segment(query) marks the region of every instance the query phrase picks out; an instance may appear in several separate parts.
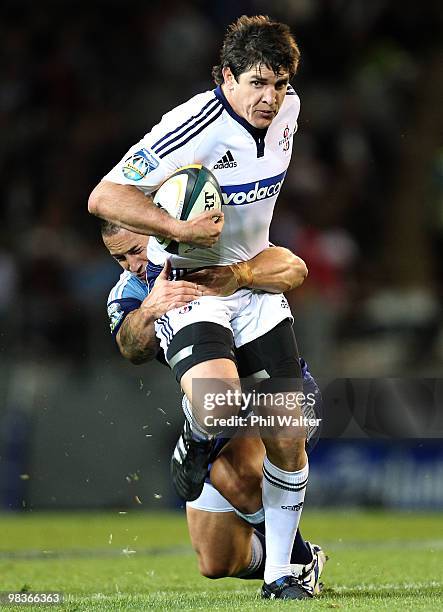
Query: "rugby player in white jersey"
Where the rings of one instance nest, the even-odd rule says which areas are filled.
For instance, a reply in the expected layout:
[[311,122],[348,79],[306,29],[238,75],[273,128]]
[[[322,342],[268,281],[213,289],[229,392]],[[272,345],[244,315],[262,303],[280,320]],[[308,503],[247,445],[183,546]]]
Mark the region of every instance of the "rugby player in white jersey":
[[[262,16],[243,17],[229,27],[221,51],[221,63],[212,70],[218,88],[198,95],[169,112],[142,140],[133,147],[94,190],[89,199],[90,212],[138,233],[162,236],[197,246],[187,257],[173,256],[171,262],[174,269],[191,269],[211,265],[235,264],[251,259],[269,245],[269,229],[275,203],[289,164],[300,105],[298,96],[289,84],[298,67],[299,50],[287,26]],[[207,389],[219,388],[224,390],[225,403],[218,407],[218,414],[226,418],[237,416],[242,404],[228,401],[241,389],[234,351],[255,341],[252,357],[268,378],[261,389],[266,395],[302,391],[297,347],[292,329],[292,317],[283,295],[240,289],[230,297],[201,296],[189,309],[174,308],[156,322],[156,332],[169,364],[191,404],[194,429],[209,440],[214,431],[206,425],[205,392],[197,396],[197,385],[208,378]],[[301,599],[309,596],[291,572],[290,556],[303,505],[308,476],[308,463],[305,448],[306,430],[302,427],[282,426],[279,419],[276,428],[269,425],[260,432],[266,451],[263,466],[263,506],[265,514],[267,553],[262,596],[266,598]],[[200,163],[212,169],[222,189],[224,201],[224,218],[207,212],[191,221],[183,222],[171,218],[155,207],[150,194],[178,168],[193,163]],[[164,263],[164,251],[151,244],[148,253],[152,274]],[[288,414],[284,407],[278,411],[274,402],[271,413],[268,405],[260,407],[264,416]],[[300,423],[302,415],[300,406],[294,406],[291,415]],[[274,381],[285,381],[277,387]]]
[[[214,458],[201,494],[195,501],[187,503],[187,521],[192,543],[198,555],[200,572],[209,578],[235,577],[246,579],[263,579],[265,552],[261,503],[261,466],[264,454],[264,447],[260,439],[240,437],[220,444],[220,452]],[[145,276],[147,262],[146,245],[149,237],[125,230],[105,221],[102,225],[102,238],[107,249],[125,271],[110,292],[107,307],[111,332],[123,356],[136,364],[144,363],[156,357],[165,364],[154,329],[154,321],[174,306],[181,307],[202,294],[230,295],[238,288],[239,278],[233,272],[231,266],[208,268],[199,272],[199,285],[186,279],[175,282],[169,281],[166,267],[156,279],[152,292],[148,292]],[[247,263],[255,280],[254,287],[276,292],[292,289],[301,285],[307,272],[304,262],[286,249],[276,247],[267,249]],[[326,557],[319,546],[304,541],[298,529],[291,555],[291,566],[306,590],[315,595],[320,589],[320,578]],[[304,393],[315,390],[315,382],[304,366]]]

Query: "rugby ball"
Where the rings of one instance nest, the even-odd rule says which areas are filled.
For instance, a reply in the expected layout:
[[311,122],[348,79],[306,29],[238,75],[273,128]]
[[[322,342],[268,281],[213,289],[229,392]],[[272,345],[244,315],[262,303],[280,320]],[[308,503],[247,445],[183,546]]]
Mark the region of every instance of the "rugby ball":
[[[220,187],[216,179],[210,170],[198,163],[180,168],[167,178],[157,191],[153,200],[155,204],[177,219],[184,221],[189,220],[206,211],[221,211],[223,199]],[[162,237],[155,237],[159,245],[166,251],[173,254],[183,255],[190,252],[195,247]]]

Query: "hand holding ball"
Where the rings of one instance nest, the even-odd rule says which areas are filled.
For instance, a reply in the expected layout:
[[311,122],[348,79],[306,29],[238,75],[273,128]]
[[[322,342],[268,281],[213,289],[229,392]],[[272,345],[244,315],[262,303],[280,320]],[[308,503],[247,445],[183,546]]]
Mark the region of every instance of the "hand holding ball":
[[[196,164],[180,168],[163,183],[155,194],[154,203],[178,220],[189,221],[194,219],[205,212],[211,212],[215,215],[208,215],[206,223],[210,222],[215,230],[214,218],[223,218],[221,211],[223,199],[219,184],[210,170],[201,165]],[[160,237],[155,238],[165,251],[174,254],[183,255],[193,249],[192,245]],[[198,228],[196,228],[194,244],[200,244]],[[217,227],[215,232],[217,239],[221,229]],[[202,227],[203,233],[206,228]],[[205,238],[202,234],[201,239]]]

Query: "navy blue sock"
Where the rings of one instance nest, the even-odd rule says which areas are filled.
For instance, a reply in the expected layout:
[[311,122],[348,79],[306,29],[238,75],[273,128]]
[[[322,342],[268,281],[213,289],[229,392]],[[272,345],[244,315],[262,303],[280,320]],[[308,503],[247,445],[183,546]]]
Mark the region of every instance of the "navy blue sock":
[[[308,546],[303,538],[299,529],[297,529],[293,547],[291,555],[291,563],[306,565],[312,561],[312,554]],[[265,522],[263,522],[255,525],[255,531],[265,535]]]
[[310,549],[303,538],[299,529],[297,529],[293,547],[291,554],[291,563],[305,565],[311,562],[313,558],[312,554]]
[[242,576],[238,576],[239,578],[248,580],[252,579],[256,580],[261,579],[262,581],[264,577],[264,573],[266,557],[265,536],[259,531],[255,528],[254,532],[257,537],[260,541],[262,545],[263,549],[263,556],[260,564],[253,573],[246,575]]
[[263,520],[263,522],[255,524],[254,526],[254,530],[257,532],[258,532],[263,535],[265,535],[265,523]]

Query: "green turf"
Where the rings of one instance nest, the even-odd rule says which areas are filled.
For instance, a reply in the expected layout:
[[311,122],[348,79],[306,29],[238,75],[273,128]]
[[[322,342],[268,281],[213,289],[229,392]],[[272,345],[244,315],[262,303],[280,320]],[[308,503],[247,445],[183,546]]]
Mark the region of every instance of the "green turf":
[[180,514],[157,515],[140,513],[76,514],[36,514],[0,515],[1,538],[0,543],[0,590],[62,591],[67,595],[64,606],[1,606],[6,609],[86,611],[165,610],[250,610],[302,606],[303,610],[324,609],[359,610],[443,610],[443,520],[441,515],[394,513],[311,513],[303,517],[303,532],[310,539],[323,545],[330,558],[324,573],[325,590],[321,596],[312,600],[294,603],[261,601],[258,596],[260,582],[225,579],[212,581],[199,576],[195,557],[190,547],[184,517]]

